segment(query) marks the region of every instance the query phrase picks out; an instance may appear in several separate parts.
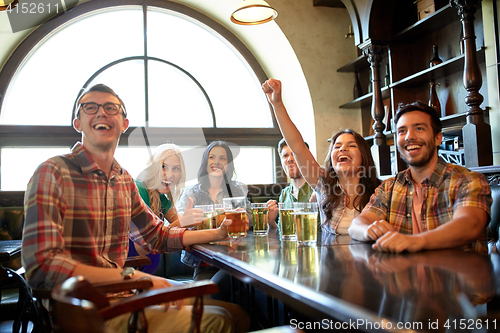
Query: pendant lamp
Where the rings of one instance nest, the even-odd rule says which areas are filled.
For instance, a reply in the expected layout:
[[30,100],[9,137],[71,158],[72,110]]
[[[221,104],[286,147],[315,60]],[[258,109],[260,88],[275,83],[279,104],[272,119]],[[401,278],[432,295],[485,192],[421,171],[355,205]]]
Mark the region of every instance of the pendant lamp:
[[265,1],[261,0],[244,0],[232,14],[231,17],[231,21],[237,24],[244,25],[255,25],[265,23],[270,21],[276,18],[279,13],[273,8]]

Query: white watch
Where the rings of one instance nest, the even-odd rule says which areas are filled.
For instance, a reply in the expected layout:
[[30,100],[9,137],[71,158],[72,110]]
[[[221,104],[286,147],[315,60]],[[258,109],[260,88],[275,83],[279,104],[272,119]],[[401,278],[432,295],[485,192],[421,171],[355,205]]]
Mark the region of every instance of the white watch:
[[121,273],[125,281],[126,280],[132,279],[132,278],[135,272],[135,269],[132,267],[125,267],[124,269],[123,267],[122,273]]

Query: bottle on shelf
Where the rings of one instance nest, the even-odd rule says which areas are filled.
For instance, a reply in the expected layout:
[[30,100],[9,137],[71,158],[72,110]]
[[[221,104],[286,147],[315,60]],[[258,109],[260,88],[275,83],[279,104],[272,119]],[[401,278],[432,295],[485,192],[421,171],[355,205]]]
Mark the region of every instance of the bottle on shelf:
[[430,87],[429,100],[428,105],[434,108],[436,111],[439,117],[441,117],[441,107],[436,91],[436,84],[434,79],[431,79],[430,83]]
[[433,45],[433,55],[430,61],[430,67],[432,67],[440,64],[443,62],[441,58],[439,57],[438,52],[438,45]]
[[354,74],[354,78],[355,82],[354,83],[353,94],[353,98],[356,99],[362,96],[363,95],[360,81],[359,79],[359,75],[357,71],[355,71]]

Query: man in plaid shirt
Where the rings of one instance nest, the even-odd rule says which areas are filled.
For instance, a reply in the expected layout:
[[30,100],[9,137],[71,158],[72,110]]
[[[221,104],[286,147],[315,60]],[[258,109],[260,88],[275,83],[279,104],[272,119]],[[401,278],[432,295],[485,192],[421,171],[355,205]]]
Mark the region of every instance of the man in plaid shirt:
[[[132,239],[149,252],[162,252],[179,249],[193,244],[227,239],[227,223],[223,224],[219,229],[196,231],[166,227],[142,200],[130,174],[119,165],[114,156],[121,134],[127,130],[129,123],[124,104],[117,94],[107,86],[101,84],[92,87],[79,98],[73,122],[74,128],[82,134],[82,141],[77,143],[70,154],[53,157],[40,165],[29,182],[25,196],[25,224],[23,234],[22,261],[29,285],[33,287],[50,289],[72,276],[83,275],[90,283],[107,282],[123,279],[122,269],[127,257],[130,233]],[[187,331],[190,325],[191,311],[182,307],[182,302],[177,302],[177,308],[171,308],[166,312],[148,308],[146,312],[151,331]],[[203,314],[202,329],[207,332],[233,332],[233,320],[226,310],[216,306],[206,306]],[[131,278],[151,277],[155,289],[173,285],[165,279],[136,270]],[[119,318],[108,324],[116,330],[126,326],[126,318]]]
[[428,249],[459,248],[487,253],[486,232],[492,199],[489,186],[484,176],[460,166],[446,163],[437,153],[437,148],[442,142],[442,125],[438,115],[434,109],[420,102],[400,106],[395,117],[398,150],[409,168],[384,182],[377,188],[370,201],[359,216],[353,220],[349,233],[352,238],[363,241],[375,241],[372,248],[386,252],[419,251]]

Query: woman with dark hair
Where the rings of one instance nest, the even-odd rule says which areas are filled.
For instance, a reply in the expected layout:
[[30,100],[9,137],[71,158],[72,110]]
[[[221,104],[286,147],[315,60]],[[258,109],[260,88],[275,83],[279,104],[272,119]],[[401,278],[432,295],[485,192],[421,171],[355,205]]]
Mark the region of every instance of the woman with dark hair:
[[[332,136],[330,147],[324,162],[324,175],[318,179],[322,190],[321,193],[322,200],[320,201],[321,209],[324,213],[327,220],[331,220],[333,216],[333,210],[340,205],[345,206],[349,209],[354,209],[359,213],[369,201],[371,196],[380,182],[376,175],[376,170],[369,146],[361,135],[350,129],[345,129],[338,132]],[[361,163],[357,168],[352,168],[346,172],[340,165],[348,161],[347,153],[341,154],[342,151],[359,150],[359,154],[361,158]],[[348,189],[354,185],[354,195],[349,195],[345,193],[344,188]],[[348,143],[346,148],[341,147],[346,138]],[[347,161],[337,163],[339,159]],[[358,155],[354,151],[352,155]]]
[[[149,205],[153,212],[166,220],[170,227],[178,227],[182,225],[189,227],[198,224],[204,217],[201,209],[192,208],[193,205],[212,204],[210,197],[217,183],[220,187],[216,194],[214,203],[221,201],[219,191],[223,197],[227,197],[226,193],[231,193],[235,196],[246,196],[246,188],[241,184],[232,180],[234,174],[233,155],[228,145],[222,141],[214,141],[206,149],[202,158],[202,165],[198,173],[199,184],[186,189],[192,196],[187,195],[185,191],[181,198],[181,193],[184,188],[186,173],[184,161],[179,147],[170,143],[164,144],[155,149],[146,167],[138,176],[136,181],[141,197]],[[230,299],[225,294],[218,299],[204,300],[205,305],[219,306],[228,311],[235,320],[236,332],[246,332],[250,324],[250,319],[243,309],[237,305],[220,301]],[[187,263],[196,262],[195,279],[198,280],[206,278],[210,279],[218,270],[188,253],[183,251]],[[156,255],[149,255],[152,262],[151,267],[146,266],[141,269],[155,272],[158,266],[159,259],[155,260]],[[227,285],[229,277],[221,271],[213,282]],[[136,255],[133,250],[137,248],[131,243],[129,255]],[[177,216],[177,210],[182,213]],[[228,289],[220,287],[221,291]]]
[[193,199],[195,205],[217,204],[222,202],[223,198],[231,197],[246,196],[247,192],[247,188],[242,184],[232,179],[236,177],[233,161],[233,155],[228,143],[218,140],[210,143],[205,150],[203,154],[201,164],[198,173],[198,184],[185,189],[179,201],[178,209],[181,211],[187,206],[189,196]]
[[346,234],[353,218],[359,214],[368,202],[371,195],[380,182],[376,175],[376,170],[370,150],[364,139],[356,132],[348,129],[340,131],[332,136],[328,153],[325,159],[324,166],[320,166],[310,151],[305,145],[302,136],[290,118],[283,103],[281,96],[281,81],[270,79],[263,83],[262,87],[272,105],[283,136],[294,154],[300,170],[304,178],[315,191],[319,205],[323,232],[337,234]]
[[[241,197],[247,195],[247,186],[232,179],[236,177],[233,161],[233,155],[229,146],[226,142],[218,140],[210,143],[204,151],[202,158],[201,165],[198,172],[198,184],[185,188],[183,193],[176,206],[181,213],[187,206],[190,198],[194,201],[194,205],[199,205],[222,204],[223,198],[234,197]],[[194,278],[196,280],[210,279],[218,270],[218,269],[203,262],[198,258],[183,250],[181,260],[184,264],[195,267]]]

